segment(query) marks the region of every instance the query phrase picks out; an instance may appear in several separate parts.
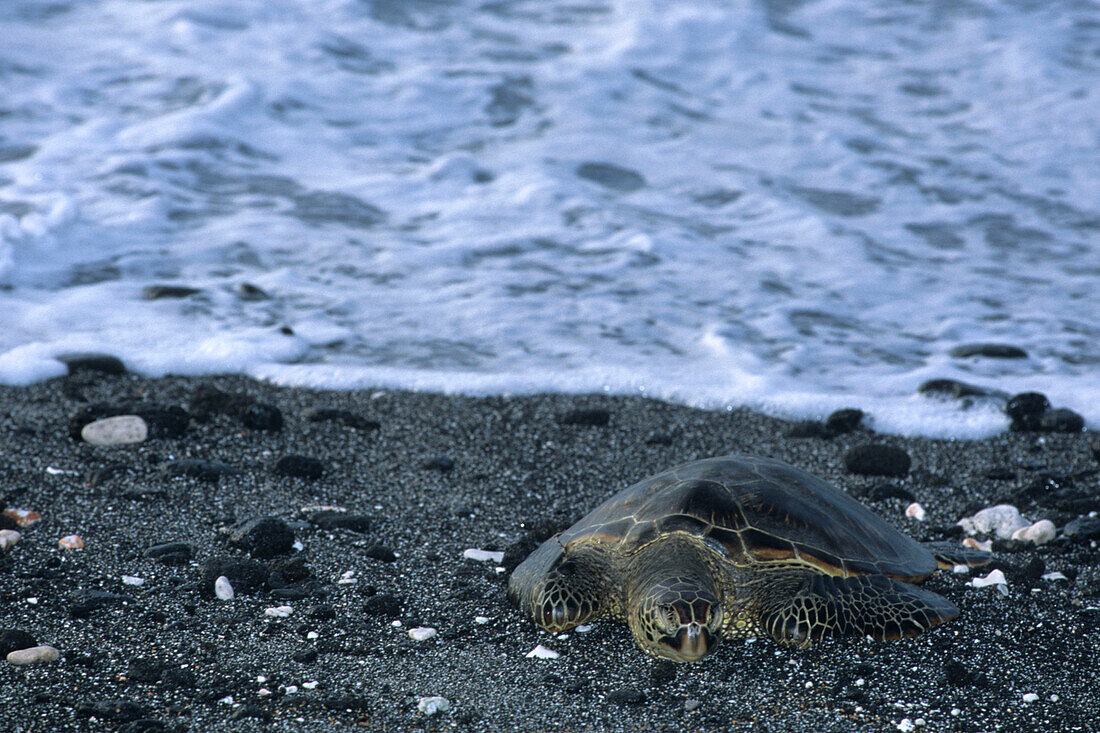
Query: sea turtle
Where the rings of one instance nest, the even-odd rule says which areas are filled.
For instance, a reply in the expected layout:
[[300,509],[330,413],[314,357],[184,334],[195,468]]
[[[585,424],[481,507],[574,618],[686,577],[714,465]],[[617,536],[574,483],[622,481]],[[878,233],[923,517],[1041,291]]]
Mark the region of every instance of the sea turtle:
[[721,639],[766,634],[782,643],[805,647],[826,635],[870,636],[882,640],[913,636],[959,615],[956,607],[943,597],[914,585],[940,567],[985,564],[991,554],[947,543],[918,543],[898,531],[862,504],[820,478],[776,459],[735,455],[690,462],[651,477],[621,491],[565,531],[545,541],[510,575],[508,598],[546,631],[561,632],[602,616],[625,620],[643,651],[677,661],[696,661],[713,651]]

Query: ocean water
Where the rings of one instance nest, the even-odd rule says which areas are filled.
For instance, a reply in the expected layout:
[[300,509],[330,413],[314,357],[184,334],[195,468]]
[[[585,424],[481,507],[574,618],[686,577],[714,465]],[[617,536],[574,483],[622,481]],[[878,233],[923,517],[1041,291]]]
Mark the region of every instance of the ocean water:
[[[384,386],[476,394],[552,391],[640,394],[711,408],[742,404],[784,416],[819,417],[838,407],[861,406],[882,432],[973,438],[1005,429],[995,400],[965,408],[915,394],[927,378],[954,378],[1008,392],[1036,390],[1100,423],[1100,3],[1068,0],[770,0],[762,2],[683,0],[3,0],[0,14],[0,383],[23,384],[65,372],[56,356],[75,351],[109,352],[146,375],[240,372],[286,384],[331,387]],[[1011,343],[1028,351],[1027,359],[954,358],[951,348],[973,342]],[[160,284],[196,288],[188,297],[149,299],[144,289]]]

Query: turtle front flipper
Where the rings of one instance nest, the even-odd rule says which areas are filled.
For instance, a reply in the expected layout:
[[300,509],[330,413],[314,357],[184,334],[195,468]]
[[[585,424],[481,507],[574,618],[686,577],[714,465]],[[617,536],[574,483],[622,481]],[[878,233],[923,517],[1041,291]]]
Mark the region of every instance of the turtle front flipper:
[[957,565],[974,567],[984,565],[991,561],[992,553],[945,541],[938,542],[926,542],[922,544],[932,553],[941,569],[949,569]]
[[508,598],[543,629],[554,633],[568,630],[605,613],[610,582],[608,560],[593,547],[566,552],[555,537],[546,541],[514,570],[509,580]]
[[781,582],[792,593],[772,594],[772,603],[764,602],[759,613],[759,625],[776,640],[785,644],[806,647],[825,636],[869,636],[878,640],[893,640],[917,635],[958,615],[958,608],[941,596],[913,585],[880,575],[867,575],[840,577],[805,571],[801,588],[792,588]]

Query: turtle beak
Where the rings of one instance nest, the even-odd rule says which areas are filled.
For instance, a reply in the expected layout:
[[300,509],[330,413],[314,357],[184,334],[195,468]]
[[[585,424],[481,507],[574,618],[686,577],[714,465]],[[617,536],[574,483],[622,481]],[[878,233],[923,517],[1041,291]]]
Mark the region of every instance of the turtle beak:
[[699,660],[709,654],[717,644],[717,637],[707,628],[696,623],[684,625],[676,634],[674,643],[670,645],[673,659],[683,662],[690,662]]

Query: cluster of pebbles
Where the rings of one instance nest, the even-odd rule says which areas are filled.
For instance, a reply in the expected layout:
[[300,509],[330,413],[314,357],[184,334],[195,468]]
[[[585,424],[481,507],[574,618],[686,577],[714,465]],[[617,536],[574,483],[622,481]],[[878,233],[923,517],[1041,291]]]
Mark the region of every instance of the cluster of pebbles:
[[[0,388],[0,660],[0,719],[15,732],[74,728],[138,731],[234,729],[242,719],[271,730],[396,729],[529,729],[958,730],[1087,728],[1100,718],[1093,682],[1100,671],[1100,447],[1087,431],[1050,431],[1051,420],[1013,420],[1016,428],[988,441],[939,441],[876,436],[859,410],[838,411],[820,423],[790,424],[743,410],[703,412],[637,398],[551,396],[468,398],[389,392],[325,392],[280,388],[238,377],[142,379],[101,356],[71,359],[70,376],[25,388]],[[594,623],[554,637],[538,630],[505,602],[507,574],[535,545],[626,485],[675,463],[734,452],[771,455],[829,478],[918,540],[953,539],[993,550],[996,560],[986,568],[936,575],[928,584],[963,608],[959,620],[916,639],[886,644],[830,639],[804,652],[766,640],[726,645],[701,664],[677,666],[647,658],[618,623]]]

